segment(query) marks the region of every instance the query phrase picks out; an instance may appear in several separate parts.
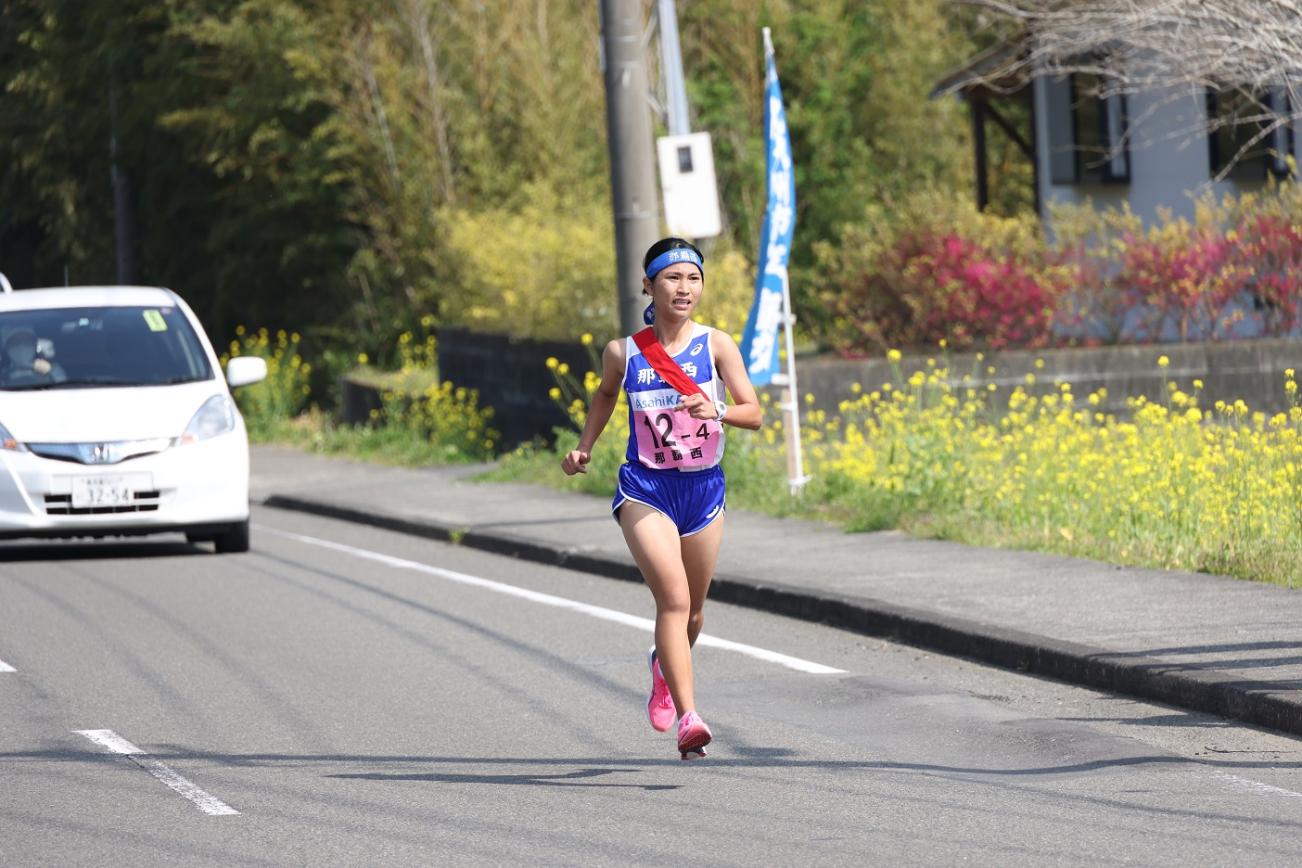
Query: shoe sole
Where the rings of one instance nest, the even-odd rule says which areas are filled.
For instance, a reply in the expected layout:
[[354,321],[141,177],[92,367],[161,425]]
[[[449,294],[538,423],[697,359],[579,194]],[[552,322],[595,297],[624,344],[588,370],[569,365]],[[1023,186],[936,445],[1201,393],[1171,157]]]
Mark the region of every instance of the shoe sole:
[[706,753],[704,747],[712,741],[712,737],[710,733],[706,732],[700,732],[684,742],[680,742],[678,746],[682,759],[686,760],[694,758],[687,755],[692,753],[699,754],[700,757],[705,757]]

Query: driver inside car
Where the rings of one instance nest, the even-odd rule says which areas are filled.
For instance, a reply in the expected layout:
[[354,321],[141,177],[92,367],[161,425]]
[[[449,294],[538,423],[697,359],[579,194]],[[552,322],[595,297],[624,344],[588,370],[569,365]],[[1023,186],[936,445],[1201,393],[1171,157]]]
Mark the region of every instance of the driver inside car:
[[29,383],[35,384],[61,382],[67,379],[63,368],[37,352],[37,338],[31,329],[23,327],[15,330],[4,341],[4,379],[7,384],[14,385]]

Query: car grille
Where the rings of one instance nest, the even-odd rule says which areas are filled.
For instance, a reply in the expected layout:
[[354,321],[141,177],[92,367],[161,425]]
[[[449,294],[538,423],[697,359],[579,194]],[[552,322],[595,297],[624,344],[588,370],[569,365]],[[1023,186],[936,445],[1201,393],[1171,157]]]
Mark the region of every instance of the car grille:
[[72,462],[89,465],[117,464],[127,460],[160,453],[174,445],[174,441],[164,438],[155,439],[96,443],[41,443],[29,442],[24,444],[28,450],[41,457],[53,460]]
[[72,504],[72,496],[68,494],[47,494],[44,498],[47,515],[79,516],[87,515],[150,512],[159,510],[160,491],[134,491],[134,503],[111,506],[74,508]]

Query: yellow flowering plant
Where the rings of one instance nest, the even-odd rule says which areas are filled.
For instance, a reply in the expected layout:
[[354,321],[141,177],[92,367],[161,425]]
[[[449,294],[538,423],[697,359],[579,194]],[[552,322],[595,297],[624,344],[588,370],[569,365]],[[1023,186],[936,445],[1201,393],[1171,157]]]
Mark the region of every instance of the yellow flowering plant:
[[1188,393],[1172,383],[1159,403],[1139,396],[1129,400],[1127,419],[1094,411],[1102,394],[1091,394],[1082,405],[1067,382],[1050,394],[1033,394],[1021,385],[1004,394],[956,386],[943,368],[898,389],[841,402],[837,437],[820,437],[816,419],[807,441],[812,472],[828,477],[826,487],[843,506],[851,527],[871,528],[895,523],[976,543],[1004,542],[1141,564],[1226,573],[1287,583],[1302,582],[1302,488],[1302,408],[1266,418],[1242,401],[1221,402],[1209,413],[1197,406],[1197,387]]
[[[813,476],[800,499],[787,496],[783,418],[766,392],[760,398],[769,410],[764,428],[755,435],[730,436],[725,461],[730,503],[741,508],[830,519],[856,531],[898,527],[917,533],[973,543],[1048,550],[1131,564],[1214,572],[1293,585],[1302,583],[1302,410],[1291,369],[1283,382],[1290,409],[1267,417],[1239,399],[1201,406],[1202,381],[1169,382],[1156,399],[1132,397],[1121,414],[1102,412],[1107,389],[1080,396],[1069,382],[1037,384],[1032,374],[1020,385],[979,387],[950,371],[943,361],[903,378],[897,353],[889,352],[897,380],[869,392],[860,387],[834,407],[804,407],[801,430],[806,471]],[[560,485],[608,494],[627,438],[626,410],[620,405],[594,456],[592,473],[569,481],[530,462],[553,463],[573,445],[574,431],[564,431],[554,448],[531,454],[522,449],[502,467],[497,479],[527,474]],[[576,426],[581,424],[598,379],[591,373],[582,382],[556,386]]]
[[261,383],[237,390],[235,396],[254,441],[286,440],[323,451],[344,452],[407,463],[453,463],[490,460],[495,454],[501,437],[491,426],[493,409],[478,407],[478,394],[437,378],[437,341],[432,332],[433,319],[425,316],[420,322],[425,334],[405,331],[396,340],[397,371],[381,371],[370,367],[370,356],[364,352],[356,354],[357,376],[380,390],[382,408],[372,412],[370,424],[356,427],[334,425],[323,411],[309,405],[312,394],[309,382],[313,369],[300,355],[300,335],[281,331],[273,335],[266,328],[252,331],[240,326],[222,362],[235,355],[260,355],[268,361],[268,377]]
[[313,367],[304,360],[300,352],[301,337],[298,333],[279,330],[274,335],[266,328],[251,330],[239,325],[234,338],[220,360],[223,366],[234,356],[260,356],[266,361],[268,372],[266,379],[258,383],[235,390],[234,395],[252,439],[258,441],[274,438],[287,421],[297,416],[307,408],[311,395],[309,380]]
[[378,421],[393,433],[428,444],[440,459],[452,463],[466,461],[486,461],[494,456],[501,435],[490,426],[494,413],[491,407],[480,408],[478,390],[455,386],[451,381],[439,381],[437,370],[437,337],[429,330],[422,338],[407,330],[399,335],[397,342],[399,369],[390,379],[391,387],[382,392],[383,410]]

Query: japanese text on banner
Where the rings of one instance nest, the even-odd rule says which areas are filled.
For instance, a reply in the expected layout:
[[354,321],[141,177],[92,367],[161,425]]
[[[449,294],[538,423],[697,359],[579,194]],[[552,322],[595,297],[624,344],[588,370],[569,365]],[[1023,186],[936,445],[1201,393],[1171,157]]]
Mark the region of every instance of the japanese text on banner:
[[788,294],[788,263],[795,223],[795,188],[790,140],[772,46],[766,39],[767,90],[765,109],[765,128],[767,144],[767,206],[762,232],[755,296],[741,344],[741,351],[752,382],[759,387],[768,384],[777,370],[779,359],[778,331],[783,326],[784,300]]

